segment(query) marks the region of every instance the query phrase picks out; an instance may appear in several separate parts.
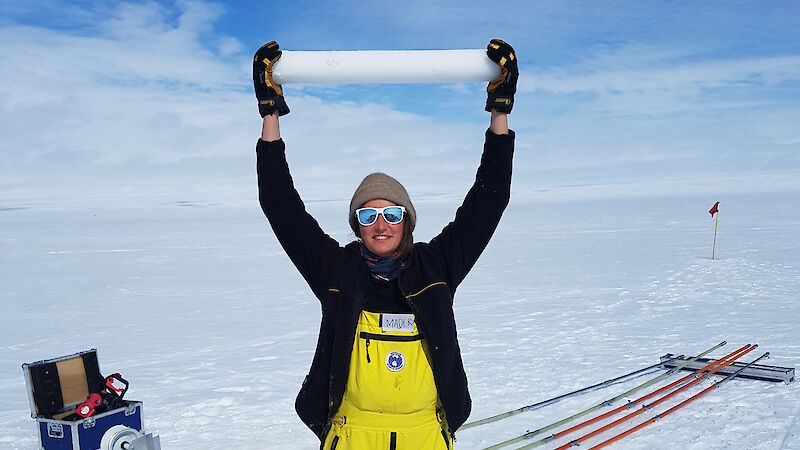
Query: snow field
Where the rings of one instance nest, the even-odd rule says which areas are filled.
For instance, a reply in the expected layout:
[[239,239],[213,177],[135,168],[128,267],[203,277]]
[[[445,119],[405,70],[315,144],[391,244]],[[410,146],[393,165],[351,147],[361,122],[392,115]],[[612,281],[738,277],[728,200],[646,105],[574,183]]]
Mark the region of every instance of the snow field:
[[[97,347],[103,372],[120,371],[132,384],[127,397],[143,401],[146,430],[160,434],[164,448],[313,449],[319,443],[294,414],[294,399],[313,356],[320,316],[318,303],[281,250],[253,198],[251,207],[182,203],[57,208],[46,205],[13,204],[0,209],[0,285],[0,449],[32,449],[38,447],[19,365]],[[800,312],[796,303],[800,287],[800,213],[791,193],[771,194],[532,202],[514,198],[492,242],[458,291],[455,303],[460,342],[473,400],[472,420],[531,404],[653,364],[665,353],[696,354],[726,339],[729,343],[710,356],[719,357],[749,342],[761,345],[742,360],[749,361],[767,350],[773,355],[765,364],[795,367],[800,359]],[[610,448],[800,449],[800,394],[796,385],[735,380]],[[661,373],[655,373],[457,434],[459,449],[480,448],[540,427],[606,400]],[[416,239],[428,240],[452,218],[458,200],[423,200],[417,201],[419,224]],[[308,202],[308,208],[332,236],[343,243],[353,238],[344,220],[345,202]],[[710,260],[714,222],[706,212],[716,199],[721,201],[716,260]],[[634,425],[637,421],[586,442],[593,445]],[[664,404],[662,410],[701,390],[698,386]]]

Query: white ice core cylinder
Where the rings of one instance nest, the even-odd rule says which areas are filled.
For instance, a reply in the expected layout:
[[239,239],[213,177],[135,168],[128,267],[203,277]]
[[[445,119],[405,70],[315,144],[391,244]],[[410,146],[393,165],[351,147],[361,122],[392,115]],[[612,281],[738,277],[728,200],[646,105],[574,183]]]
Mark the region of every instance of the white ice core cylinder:
[[280,84],[375,84],[487,82],[498,77],[500,73],[499,67],[487,57],[485,50],[475,49],[463,50],[391,50],[339,51],[283,51],[281,57],[273,67],[273,79]]

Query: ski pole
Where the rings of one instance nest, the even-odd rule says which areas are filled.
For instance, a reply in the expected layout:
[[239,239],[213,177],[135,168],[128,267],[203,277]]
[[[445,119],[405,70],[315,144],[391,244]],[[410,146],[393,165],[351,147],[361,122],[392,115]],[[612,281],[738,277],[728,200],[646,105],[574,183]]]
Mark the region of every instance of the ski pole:
[[522,447],[520,448],[532,448],[567,435],[573,432],[630,408],[634,405],[642,402],[663,392],[667,391],[688,381],[693,377],[697,377],[705,371],[737,355],[751,346],[748,344],[718,360],[710,362],[696,371],[681,378],[667,385],[653,391],[645,395],[607,412],[569,428]]
[[663,418],[716,388],[735,377],[744,370],[758,362],[761,359],[770,357],[768,351],[758,358],[742,367],[722,380],[714,383],[710,386],[699,393],[691,397],[646,421],[614,437],[591,448],[592,450],[599,449],[617,441]]
[[[635,411],[624,416],[610,423],[557,448],[556,450],[564,450],[573,446],[577,446],[581,443],[622,423],[630,419],[639,415],[671,398],[681,392],[701,382],[704,379],[698,374],[691,374],[686,377],[691,377],[696,376],[695,379],[650,403],[643,406]],[[731,364],[746,354],[758,347],[758,345],[749,346],[749,344],[733,354],[709,364],[714,366],[705,375],[706,378],[723,368]],[[520,449],[530,447],[521,447]]]
[[483,450],[492,450],[500,448],[529,439],[536,435],[560,426],[571,421],[591,413],[611,404],[624,397],[647,387],[664,379],[673,373],[678,371],[687,365],[723,346],[726,345],[726,340],[710,348],[705,351],[658,376],[617,396],[600,403],[592,407],[566,418],[550,424],[539,429],[527,432],[521,435],[499,443],[486,448]]
[[681,355],[669,359],[615,378],[611,379],[577,390],[533,404],[525,406],[482,419],[467,423],[460,427],[459,431],[490,423],[525,412],[541,408],[557,402],[566,398],[601,388],[621,381],[649,371],[662,366],[665,364],[681,359],[685,355]]

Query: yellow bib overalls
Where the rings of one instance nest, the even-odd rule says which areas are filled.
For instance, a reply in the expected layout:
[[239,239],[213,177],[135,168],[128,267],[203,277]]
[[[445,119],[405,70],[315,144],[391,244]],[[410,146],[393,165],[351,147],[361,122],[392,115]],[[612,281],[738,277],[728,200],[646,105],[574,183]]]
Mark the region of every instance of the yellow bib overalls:
[[323,447],[327,450],[389,450],[452,449],[452,442],[447,431],[447,426],[438,413],[441,409],[424,338],[419,332],[411,314],[380,314],[363,311],[360,315],[350,361],[348,381],[341,405],[334,418]]

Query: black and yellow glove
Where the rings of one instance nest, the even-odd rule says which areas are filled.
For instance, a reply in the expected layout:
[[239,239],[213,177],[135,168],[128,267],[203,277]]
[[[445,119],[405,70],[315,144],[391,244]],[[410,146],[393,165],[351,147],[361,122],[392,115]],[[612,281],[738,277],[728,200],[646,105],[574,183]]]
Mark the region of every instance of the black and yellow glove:
[[516,54],[513,48],[507,43],[499,39],[492,39],[487,47],[487,55],[491,60],[499,65],[501,70],[501,74],[497,79],[493,80],[488,84],[487,89],[488,96],[486,106],[486,111],[496,110],[503,113],[510,113],[512,109],[516,90],[516,86],[519,74]]
[[259,110],[261,117],[271,114],[277,111],[278,115],[282,116],[290,112],[283,96],[283,91],[281,85],[275,83],[272,78],[272,67],[280,58],[282,53],[277,42],[271,41],[260,48],[255,54],[253,64],[253,76],[255,92],[258,102]]

